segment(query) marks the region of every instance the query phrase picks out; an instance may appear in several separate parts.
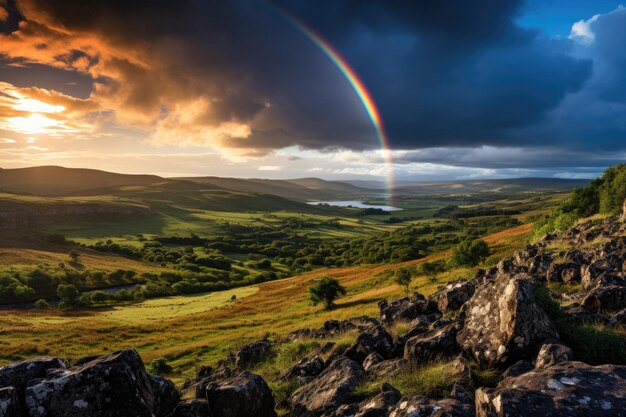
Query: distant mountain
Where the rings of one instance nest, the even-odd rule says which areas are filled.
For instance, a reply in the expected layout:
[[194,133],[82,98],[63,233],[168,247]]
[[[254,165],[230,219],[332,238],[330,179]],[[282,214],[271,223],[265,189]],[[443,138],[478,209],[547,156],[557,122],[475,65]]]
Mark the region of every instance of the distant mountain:
[[336,181],[329,181],[316,178],[308,178],[281,180],[259,179],[248,179],[213,177],[184,177],[175,179],[193,182],[200,184],[208,184],[236,191],[247,192],[265,193],[283,197],[291,200],[302,201],[314,201],[338,199],[349,199],[363,197],[372,195],[372,190],[365,189],[357,186],[342,182]]
[[421,182],[399,182],[394,189],[396,195],[425,194],[458,194],[463,193],[515,191],[543,191],[547,190],[562,191],[566,191],[586,186],[590,180],[584,179],[535,178],[535,177],[527,178],[499,179],[464,180],[460,181]]
[[167,180],[155,175],[135,175],[121,174],[89,169],[66,168],[57,166],[41,166],[35,167],[12,169],[0,169],[0,191],[19,194],[30,194],[44,196],[66,196],[84,194],[90,191],[105,188],[128,186],[146,186],[161,183]]

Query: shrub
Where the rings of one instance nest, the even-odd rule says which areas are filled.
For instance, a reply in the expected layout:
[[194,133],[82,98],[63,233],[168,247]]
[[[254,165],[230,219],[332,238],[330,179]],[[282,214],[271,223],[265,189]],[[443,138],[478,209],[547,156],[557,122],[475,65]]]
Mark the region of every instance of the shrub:
[[61,307],[73,307],[79,305],[80,292],[74,285],[70,284],[62,284],[57,287],[57,294],[61,299]]
[[425,275],[431,282],[436,282],[439,274],[445,271],[445,263],[442,259],[437,261],[433,261],[421,263],[418,267],[418,273]]
[[412,276],[411,271],[407,268],[399,268],[394,273],[394,278],[396,283],[404,288],[407,295],[409,292],[410,285],[412,281]]
[[317,283],[308,289],[311,301],[315,305],[323,303],[325,309],[329,309],[334,305],[334,301],[341,295],[346,295],[346,289],[335,279],[329,276],[324,276]]
[[465,267],[463,266],[471,267],[479,265],[482,262],[489,256],[490,251],[488,245],[482,240],[473,241],[470,239],[466,239],[453,248],[451,260],[452,265],[460,267]]
[[172,372],[172,367],[168,363],[167,359],[163,358],[157,358],[159,359],[154,359],[151,363],[149,367],[149,372],[156,375],[161,375],[166,374]]
[[35,308],[40,309],[45,309],[49,308],[49,305],[46,300],[42,299],[38,299],[34,304]]

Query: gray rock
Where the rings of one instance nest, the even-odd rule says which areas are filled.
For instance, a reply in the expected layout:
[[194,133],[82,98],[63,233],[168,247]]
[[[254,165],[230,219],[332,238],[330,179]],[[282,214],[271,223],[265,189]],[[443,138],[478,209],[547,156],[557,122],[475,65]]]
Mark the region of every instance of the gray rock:
[[151,375],[150,378],[155,399],[154,410],[155,415],[159,417],[166,417],[177,405],[181,401],[181,396],[174,383],[166,378],[159,376]]
[[159,409],[151,379],[145,371],[144,366],[137,352],[129,349],[104,356],[70,369],[57,372],[56,374],[31,385],[26,389],[25,398],[28,415],[34,417],[150,417],[168,415],[172,410]]
[[476,392],[476,405],[477,417],[498,417],[513,416],[536,417],[587,417],[591,416],[622,417],[626,416],[626,367],[613,365],[591,366],[581,362],[566,362],[548,368],[533,370],[518,377],[506,378],[495,389],[479,388]]
[[413,360],[419,362],[425,362],[439,358],[451,357],[457,354],[459,350],[456,340],[457,332],[460,326],[458,323],[452,323],[443,327],[434,329],[420,335],[408,339],[405,346],[404,354],[404,358],[408,360]]
[[431,400],[423,396],[414,396],[410,397],[404,397],[400,400],[395,408],[390,412],[389,417],[474,417],[474,407],[470,404],[462,403],[453,399],[446,399],[437,401]]
[[380,320],[385,324],[390,324],[399,321],[405,321],[409,322],[423,314],[436,312],[433,304],[428,302],[423,295],[416,293],[413,296],[395,299],[389,303],[387,300],[381,300],[378,304],[380,312]]
[[24,403],[24,392],[28,382],[34,379],[46,377],[48,371],[58,369],[66,369],[66,364],[61,359],[52,357],[45,356],[30,359],[22,360],[0,368],[0,387],[14,386],[16,390],[21,403]]
[[288,380],[298,378],[305,378],[314,377],[318,375],[323,371],[325,367],[325,362],[317,355],[311,358],[304,358],[291,368],[284,372],[280,375],[280,379],[284,380]]
[[360,363],[362,363],[368,355],[375,352],[384,358],[388,358],[393,348],[393,340],[381,325],[373,325],[359,335],[353,345],[348,348],[345,352],[344,355]]
[[19,417],[23,416],[20,404],[18,399],[17,390],[13,386],[0,388],[0,417]]
[[529,372],[535,368],[534,364],[528,361],[524,360],[520,360],[512,365],[503,372],[501,376],[503,378],[512,377],[516,377],[525,373]]
[[466,304],[464,325],[457,335],[457,341],[463,350],[470,354],[482,365],[503,367],[511,364],[520,359],[528,358],[536,353],[541,342],[548,338],[556,338],[557,331],[553,322],[535,301],[532,283],[527,275],[520,274],[513,277],[506,275],[498,275],[495,279],[486,282],[478,288],[470,301]]
[[351,398],[354,387],[360,383],[365,377],[362,367],[356,362],[346,357],[342,357],[332,362],[320,375],[307,385],[297,390],[290,399],[291,411],[290,417],[315,417],[325,415],[330,415],[336,411],[341,406],[349,403]]
[[612,268],[608,264],[601,260],[598,260],[587,265],[583,265],[581,269],[581,282],[583,289],[590,290],[597,285],[602,276],[608,273],[612,272]]
[[444,286],[438,288],[437,292],[428,298],[437,304],[438,308],[442,313],[459,310],[463,305],[466,302],[470,299],[473,294],[475,289],[474,285],[471,281],[460,280],[451,282]]
[[556,364],[573,360],[574,353],[573,353],[572,349],[567,346],[556,341],[550,342],[542,345],[535,361],[535,368],[546,368]]
[[387,417],[391,411],[397,404],[401,398],[401,394],[395,388],[385,383],[381,388],[381,392],[372,398],[364,401],[359,404],[358,410],[354,415],[354,417]]
[[239,369],[245,369],[264,360],[270,352],[271,346],[270,342],[265,339],[245,346],[235,353],[235,367]]
[[376,365],[383,362],[384,358],[379,354],[375,352],[372,353],[366,357],[362,364],[363,368],[367,373],[370,368],[371,368]]
[[409,362],[402,358],[386,360],[372,365],[368,367],[367,371],[367,375],[372,378],[378,378],[387,377],[396,374],[403,369],[409,366]]
[[592,311],[615,310],[626,308],[626,287],[618,285],[610,285],[608,286],[600,286],[595,288],[583,299],[582,304],[585,309]]
[[626,307],[618,312],[610,319],[609,324],[612,326],[616,326],[625,325],[626,323]]
[[187,400],[180,403],[176,407],[174,411],[169,417],[211,417],[209,413],[208,402],[203,399],[193,399],[191,400]]
[[208,403],[209,415],[213,417],[277,417],[274,408],[274,402],[270,388],[260,376],[247,372],[243,372],[237,376],[224,379],[209,384],[206,388],[206,398]]

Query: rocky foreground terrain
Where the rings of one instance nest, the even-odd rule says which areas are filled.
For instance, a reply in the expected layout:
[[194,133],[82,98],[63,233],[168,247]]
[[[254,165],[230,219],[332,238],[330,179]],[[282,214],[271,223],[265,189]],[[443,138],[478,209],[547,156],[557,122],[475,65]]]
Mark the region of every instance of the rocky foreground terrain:
[[[626,323],[626,226],[618,219],[585,222],[559,236],[549,236],[468,281],[453,281],[428,298],[418,295],[379,303],[380,316],[328,322],[320,329],[304,329],[292,334],[288,340],[271,342],[264,340],[245,347],[214,367],[201,367],[193,380],[186,382],[184,389],[195,394],[195,399],[181,400],[180,391],[166,378],[147,374],[139,355],[131,349],[100,357],[87,357],[70,365],[60,358],[42,357],[21,361],[0,369],[0,417],[169,417],[276,417],[274,395],[263,378],[249,371],[271,354],[277,345],[305,339],[325,339],[350,331],[360,333],[352,345],[343,350],[327,343],[280,375],[280,380],[296,382],[299,388],[289,396],[287,408],[291,417],[316,417],[527,416],[626,416],[626,372],[623,336],[608,351],[617,364],[606,363],[608,356],[594,356],[596,340],[580,338],[580,329],[590,328],[623,330]],[[404,396],[391,384],[381,382],[379,392],[364,398],[355,395],[356,388],[367,381],[381,381],[407,369],[443,360],[455,376],[453,387],[444,397]],[[490,369],[498,375],[494,383],[485,385],[474,369]],[[406,334],[392,336],[390,330],[396,322],[411,323]]]

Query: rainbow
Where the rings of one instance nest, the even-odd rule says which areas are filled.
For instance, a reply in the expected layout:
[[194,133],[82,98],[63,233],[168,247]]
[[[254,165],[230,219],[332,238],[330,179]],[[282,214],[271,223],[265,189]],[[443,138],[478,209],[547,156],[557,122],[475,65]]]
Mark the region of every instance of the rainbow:
[[359,99],[371,122],[373,128],[379,141],[385,162],[387,186],[390,202],[392,198],[395,178],[391,148],[388,137],[385,131],[381,115],[370,93],[363,82],[355,71],[333,46],[329,44],[326,40],[303,22],[285,10],[280,8],[281,13],[295,26],[319,47],[324,53],[333,63],[349,83]]

